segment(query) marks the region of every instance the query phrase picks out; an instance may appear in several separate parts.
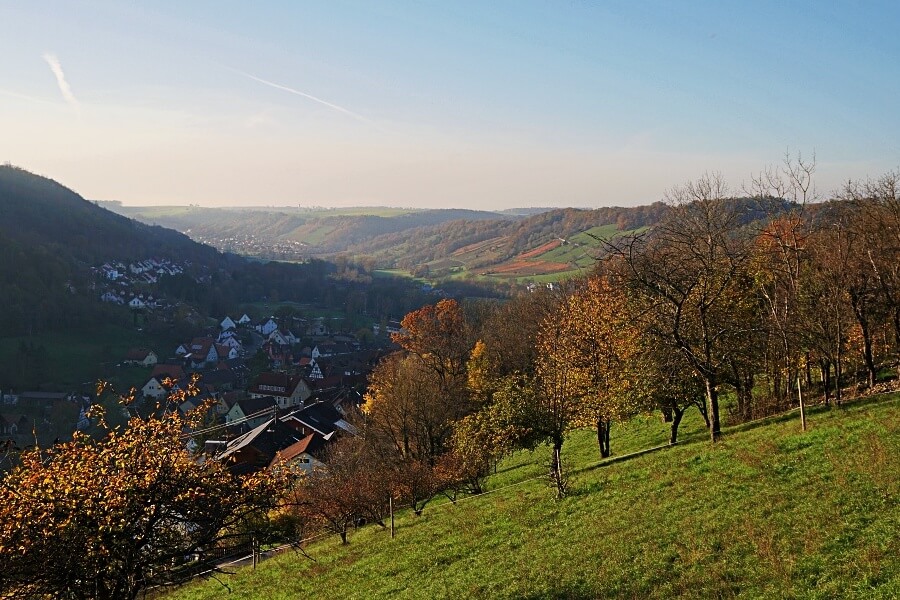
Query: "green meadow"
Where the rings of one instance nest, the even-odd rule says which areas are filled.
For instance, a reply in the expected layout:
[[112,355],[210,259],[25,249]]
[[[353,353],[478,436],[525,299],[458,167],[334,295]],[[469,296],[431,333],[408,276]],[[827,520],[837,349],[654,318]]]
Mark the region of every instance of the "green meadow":
[[346,547],[334,536],[308,543],[302,552],[288,550],[260,563],[257,568],[239,567],[233,574],[197,581],[171,592],[166,598],[190,600],[221,598],[291,599],[310,596],[342,598],[816,598],[900,598],[900,394],[894,393],[833,408],[819,406],[808,411],[809,429],[802,433],[797,412],[725,429],[722,441],[711,446],[697,411],[687,414],[676,446],[666,447],[667,427],[657,416],[640,418],[612,429],[613,458],[600,462],[593,431],[575,431],[567,439],[562,452],[570,474],[570,495],[557,501],[545,478],[548,449],[519,452],[502,462],[488,484],[488,494],[457,500],[435,499],[419,518],[404,510],[398,513],[395,539],[379,526],[367,525],[353,532]]

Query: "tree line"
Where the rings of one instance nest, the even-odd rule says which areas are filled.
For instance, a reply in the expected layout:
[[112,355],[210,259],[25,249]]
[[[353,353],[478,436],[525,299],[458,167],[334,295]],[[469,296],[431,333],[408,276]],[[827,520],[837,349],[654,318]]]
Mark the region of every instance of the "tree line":
[[735,196],[718,175],[708,175],[669,191],[666,215],[650,231],[607,241],[607,254],[590,277],[564,285],[560,291],[542,290],[504,302],[457,303],[448,299],[406,315],[403,332],[393,337],[403,350],[381,363],[371,377],[362,436],[380,463],[433,472],[436,488],[480,490],[484,478],[507,451],[547,443],[551,449],[551,476],[560,495],[566,491],[560,453],[567,433],[574,428],[594,427],[601,457],[609,456],[612,426],[641,413],[659,412],[671,426],[670,442],[675,444],[684,412],[695,407],[705,419],[712,442],[720,437],[724,418],[735,424],[797,406],[800,394],[819,396],[825,404],[841,403],[847,393],[875,387],[887,368],[897,367],[900,348],[900,174],[894,171],[874,180],[850,181],[827,202],[814,202],[814,163],[790,158],[781,167],[764,171]]

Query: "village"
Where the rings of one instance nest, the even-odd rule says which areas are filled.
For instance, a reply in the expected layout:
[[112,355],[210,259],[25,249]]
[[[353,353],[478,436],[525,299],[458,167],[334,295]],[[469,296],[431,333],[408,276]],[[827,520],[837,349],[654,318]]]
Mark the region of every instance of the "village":
[[[287,460],[309,470],[318,464],[328,444],[343,435],[354,435],[355,429],[348,419],[361,405],[368,375],[391,345],[386,336],[372,336],[382,342],[361,344],[353,334],[331,332],[323,319],[279,318],[272,316],[255,323],[245,314],[235,319],[225,316],[216,330],[190,339],[166,351],[133,347],[123,358],[119,366],[146,369],[146,381],[132,390],[134,401],[122,409],[123,418],[174,410],[185,414],[202,406],[208,410],[202,432],[186,432],[186,442],[190,448],[225,461],[235,473],[250,473]],[[68,419],[73,429],[86,430],[92,426],[90,407],[101,400],[92,394],[32,391],[2,395],[0,406],[0,435],[27,446],[27,438],[56,419]],[[388,323],[386,333],[399,331],[399,323]]]
[[[114,401],[91,392],[95,382],[76,390],[0,390],[0,439],[6,447],[25,448],[35,444],[68,440],[74,430],[89,431],[97,424],[89,409],[98,402],[114,408],[112,419],[122,422],[134,416],[146,417],[155,411],[176,410],[185,414],[202,406],[208,409],[202,434],[186,436],[191,449],[222,459],[236,472],[253,472],[279,461],[292,461],[308,469],[318,463],[330,441],[355,432],[346,417],[358,409],[365,392],[368,374],[391,347],[389,333],[400,331],[399,321],[371,325],[361,342],[359,332],[342,331],[336,320],[281,312],[254,322],[248,314],[222,318],[217,325],[202,326],[198,321],[176,324],[171,317],[180,303],[168,300],[158,288],[159,279],[189,273],[192,266],[154,257],[129,263],[109,262],[94,268],[97,299],[129,309],[138,325],[152,317],[186,333],[175,348],[135,346],[114,361],[116,370],[129,373],[132,400],[127,407],[116,407]],[[128,388],[114,393],[129,396]],[[168,399],[181,398],[175,405]]]

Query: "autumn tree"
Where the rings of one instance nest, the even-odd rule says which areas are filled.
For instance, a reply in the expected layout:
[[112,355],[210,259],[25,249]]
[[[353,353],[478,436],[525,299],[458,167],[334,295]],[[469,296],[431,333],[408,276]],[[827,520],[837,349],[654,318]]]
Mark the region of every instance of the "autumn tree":
[[462,309],[456,301],[451,299],[444,299],[433,305],[428,305],[406,315],[401,323],[402,331],[392,334],[392,340],[410,353],[418,357],[426,366],[437,374],[443,387],[448,390],[457,379],[464,375],[467,361],[474,342],[471,331]]
[[347,437],[334,442],[329,448],[323,463],[301,478],[290,495],[288,514],[297,516],[301,522],[312,524],[339,535],[343,543],[347,544],[349,528],[361,520],[385,526],[383,520],[387,512],[389,498],[391,494],[391,478],[388,470],[369,444],[363,438]]
[[646,330],[660,343],[668,344],[682,353],[687,363],[704,384],[710,424],[710,435],[713,442],[720,436],[719,387],[728,381],[731,360],[738,345],[734,342],[748,335],[753,326],[746,322],[742,297],[748,293],[747,265],[750,257],[748,232],[743,228],[741,205],[730,198],[727,188],[719,175],[708,175],[698,180],[672,190],[669,195],[672,207],[665,219],[646,235],[635,236],[614,248],[615,254],[623,266],[623,280],[642,304],[641,311],[648,316]]
[[696,376],[680,352],[674,351],[669,345],[642,344],[640,356],[636,358],[636,370],[643,381],[636,384],[642,387],[648,405],[661,411],[666,422],[670,423],[670,431],[669,444],[676,444],[678,437],[678,428],[686,411],[692,407],[696,407],[709,427],[709,420],[706,410],[705,391],[702,379]]
[[23,453],[20,464],[0,482],[0,553],[5,558],[0,573],[0,596],[22,598],[70,598],[131,599],[147,586],[179,582],[183,557],[193,554],[203,555],[226,536],[228,531],[261,518],[279,501],[278,478],[264,475],[243,479],[231,475],[223,465],[211,460],[200,462],[185,449],[184,429],[191,428],[200,411],[184,417],[174,412],[145,420],[132,418],[125,427],[107,430],[99,440],[77,431],[73,441]]
[[[876,327],[884,321],[891,333],[894,357],[900,354],[900,261],[896,260],[900,252],[900,172],[892,171],[875,180],[851,181],[841,190],[840,197],[854,207],[851,227],[858,237],[857,265],[859,282],[856,286],[857,303],[862,309],[869,308],[870,319],[857,317],[860,327],[864,328],[863,320],[873,321]],[[874,383],[873,372],[874,360],[867,355],[866,359],[870,385]],[[871,348],[867,347],[866,353],[871,353]]]
[[[768,349],[765,364],[772,397],[781,404],[789,402],[801,365],[809,365],[809,349],[804,339],[801,306],[804,278],[808,271],[811,258],[807,242],[814,229],[807,214],[807,204],[818,199],[814,186],[815,158],[806,161],[800,154],[794,157],[787,154],[781,166],[768,168],[752,179],[748,193],[769,215],[768,221],[758,232],[752,249],[751,270],[755,292],[760,298],[761,318],[766,340],[753,340],[754,344],[764,345]],[[752,415],[746,392],[745,398],[739,397],[739,414],[746,420]],[[760,365],[751,363],[750,368],[744,370],[745,378],[762,369]]]
[[485,320],[479,332],[479,338],[484,344],[484,355],[487,366],[494,378],[499,379],[517,373],[529,375],[533,373],[539,358],[537,341],[541,324],[547,316],[554,310],[562,297],[561,293],[539,287],[533,292],[521,294],[504,303],[496,304]]
[[415,356],[398,352],[382,359],[371,375],[363,409],[366,419],[366,435],[392,455],[400,458],[420,460],[433,464],[439,455],[444,452],[455,421],[468,412],[465,398],[449,396],[443,389],[438,374]]
[[578,404],[577,425],[596,427],[601,458],[610,456],[610,429],[614,420],[630,418],[644,406],[643,388],[636,380],[642,333],[631,313],[623,289],[612,285],[606,276],[592,276],[562,302],[544,331],[553,335],[541,339],[539,344],[543,366],[538,369],[544,378],[557,376],[549,372],[551,368],[566,370],[565,379],[571,383],[569,392]]

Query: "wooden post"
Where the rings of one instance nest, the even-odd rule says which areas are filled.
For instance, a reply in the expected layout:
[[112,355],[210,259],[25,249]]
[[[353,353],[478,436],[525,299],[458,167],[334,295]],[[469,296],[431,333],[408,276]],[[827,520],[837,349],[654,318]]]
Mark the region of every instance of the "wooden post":
[[255,535],[251,540],[252,565],[255,571],[258,561],[257,546]]
[[801,421],[802,431],[806,431],[807,427],[805,413],[805,411],[801,387],[800,377],[798,375],[797,382],[797,389],[799,402]]
[[394,513],[393,509],[392,496],[389,496],[389,501],[390,523],[390,534],[392,540],[395,534],[394,519]]

